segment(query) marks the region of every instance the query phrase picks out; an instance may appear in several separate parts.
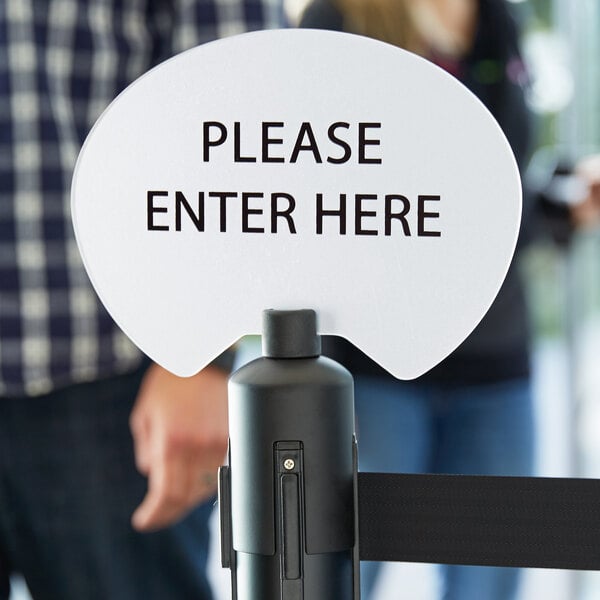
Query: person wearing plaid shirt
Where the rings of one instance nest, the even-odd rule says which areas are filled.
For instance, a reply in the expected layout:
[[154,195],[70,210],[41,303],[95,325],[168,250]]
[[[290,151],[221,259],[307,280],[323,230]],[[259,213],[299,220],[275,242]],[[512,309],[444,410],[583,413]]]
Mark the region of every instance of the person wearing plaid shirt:
[[179,379],[148,361],[117,328],[96,297],[85,274],[73,236],[69,211],[69,190],[73,167],[80,147],[98,115],[125,86],[161,60],[201,43],[246,31],[282,26],[283,12],[279,0],[0,0],[0,599],[8,599],[11,573],[22,573],[35,600],[210,599],[211,595],[205,572],[208,541],[207,521],[211,505],[194,506],[214,495],[216,469],[225,455],[227,434],[226,375],[215,363],[190,379]]

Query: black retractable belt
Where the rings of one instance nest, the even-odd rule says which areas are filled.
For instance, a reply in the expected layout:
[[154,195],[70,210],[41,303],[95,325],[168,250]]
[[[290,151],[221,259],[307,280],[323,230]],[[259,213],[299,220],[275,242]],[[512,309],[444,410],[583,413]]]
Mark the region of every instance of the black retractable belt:
[[375,561],[400,561],[499,566],[600,570],[600,480],[547,478],[359,473],[358,484],[360,559]]
[[444,475],[357,473],[352,384],[350,373],[332,361],[321,357],[315,311],[264,311],[263,357],[241,368],[230,378],[230,466],[220,469],[222,564],[231,569],[234,600],[355,600],[359,599],[358,561],[401,561],[475,565],[600,570],[600,480]]

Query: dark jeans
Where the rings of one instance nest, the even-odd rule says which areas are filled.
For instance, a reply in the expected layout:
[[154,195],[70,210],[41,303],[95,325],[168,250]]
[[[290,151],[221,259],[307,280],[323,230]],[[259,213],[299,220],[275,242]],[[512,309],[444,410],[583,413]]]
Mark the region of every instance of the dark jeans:
[[[531,475],[533,463],[533,425],[532,396],[528,379],[521,379],[485,384],[450,387],[418,382],[402,382],[387,378],[355,377],[355,390],[360,470],[379,472],[491,474],[498,475]],[[520,569],[445,565],[441,568],[443,600],[513,600],[517,594]],[[380,564],[363,562],[361,566],[362,600],[369,600]]]
[[212,598],[206,575],[208,547],[208,520],[212,507],[211,503],[201,506],[176,526],[152,534],[139,534],[130,525],[130,516],[145,494],[146,482],[136,471],[128,419],[143,373],[142,369],[136,373],[66,388],[41,397],[27,398],[0,398],[0,600],[8,599],[10,573],[22,573],[35,600],[208,600]]

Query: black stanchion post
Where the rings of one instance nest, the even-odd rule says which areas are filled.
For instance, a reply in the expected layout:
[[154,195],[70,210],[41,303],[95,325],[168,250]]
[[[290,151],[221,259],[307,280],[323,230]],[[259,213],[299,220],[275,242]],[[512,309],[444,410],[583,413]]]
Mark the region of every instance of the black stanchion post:
[[220,475],[221,539],[223,565],[232,569],[233,598],[239,600],[348,600],[358,597],[358,553],[355,537],[356,448],[354,436],[353,380],[348,371],[330,359],[320,356],[320,338],[317,334],[315,312],[311,310],[282,311],[268,310],[263,313],[263,356],[241,368],[230,377],[229,389],[230,465],[222,469]]

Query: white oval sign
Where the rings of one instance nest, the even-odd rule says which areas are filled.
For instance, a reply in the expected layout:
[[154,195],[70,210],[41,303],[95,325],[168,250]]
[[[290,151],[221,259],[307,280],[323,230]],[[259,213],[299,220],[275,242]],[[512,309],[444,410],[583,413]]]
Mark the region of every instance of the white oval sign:
[[204,45],[174,57],[138,79],[117,98],[99,119],[80,154],[72,187],[73,215],[78,244],[93,285],[114,319],[146,354],[178,375],[192,375],[245,333],[260,333],[262,309],[314,308],[319,314],[320,332],[347,337],[398,378],[409,379],[421,375],[453,351],[469,334],[489,308],[506,273],[515,246],[520,218],[520,181],[515,161],[506,139],[487,109],[455,79],[425,60],[387,44],[348,34],[306,30],[283,30],[247,34]]

